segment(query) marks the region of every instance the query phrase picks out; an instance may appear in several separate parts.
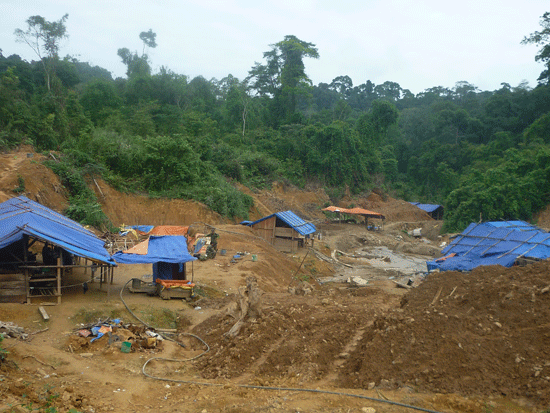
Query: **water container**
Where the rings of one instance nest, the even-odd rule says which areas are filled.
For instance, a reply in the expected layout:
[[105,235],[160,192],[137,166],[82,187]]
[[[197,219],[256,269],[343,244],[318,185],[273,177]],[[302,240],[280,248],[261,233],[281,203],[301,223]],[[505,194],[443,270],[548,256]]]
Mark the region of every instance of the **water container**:
[[123,343],[122,341],[121,351],[124,353],[130,353],[131,349],[131,342],[125,341]]

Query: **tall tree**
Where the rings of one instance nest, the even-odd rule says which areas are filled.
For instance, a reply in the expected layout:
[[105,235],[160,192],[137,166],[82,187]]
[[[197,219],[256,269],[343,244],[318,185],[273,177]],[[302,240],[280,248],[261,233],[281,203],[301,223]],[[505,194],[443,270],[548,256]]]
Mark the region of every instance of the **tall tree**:
[[297,96],[304,93],[306,88],[311,86],[311,81],[306,74],[303,61],[304,57],[319,58],[318,51],[314,44],[303,41],[292,35],[287,35],[283,40],[273,45],[270,51],[264,53],[264,58],[268,61],[265,65],[256,62],[254,67],[250,70],[247,80],[251,80],[251,89],[255,90],[261,96],[274,98],[272,112],[277,114],[278,120],[291,121],[296,111],[297,101]]
[[522,40],[521,44],[534,44],[542,47],[539,52],[535,57],[535,60],[543,63],[547,67],[540,75],[538,79],[539,82],[545,84],[550,84],[550,12],[545,12],[541,18],[540,23],[542,30],[533,33]]
[[311,86],[311,81],[305,73],[305,66],[303,62],[303,57],[309,57],[317,59],[319,56],[318,51],[314,44],[303,41],[292,35],[287,35],[283,41],[276,43],[281,53],[283,64],[281,74],[282,94],[285,102],[287,118],[290,118],[295,113],[296,107],[296,98],[302,91],[304,86]]
[[154,48],[157,46],[156,40],[156,34],[150,29],[146,32],[141,32],[139,36],[143,43],[143,49],[142,54],[140,57],[137,52],[132,52],[127,48],[122,48],[118,49],[117,54],[121,58],[123,63],[127,66],[127,74],[128,78],[136,76],[147,76],[151,74],[151,69],[148,56],[145,52],[147,47]]
[[45,72],[47,89],[51,91],[51,78],[55,71],[55,64],[58,59],[58,54],[61,40],[68,37],[66,30],[65,22],[68,18],[68,14],[65,14],[60,20],[52,22],[47,21],[44,17],[37,15],[29,17],[26,22],[28,27],[26,31],[19,29],[15,30],[16,41],[22,43],[26,43],[36,54],[39,58]]

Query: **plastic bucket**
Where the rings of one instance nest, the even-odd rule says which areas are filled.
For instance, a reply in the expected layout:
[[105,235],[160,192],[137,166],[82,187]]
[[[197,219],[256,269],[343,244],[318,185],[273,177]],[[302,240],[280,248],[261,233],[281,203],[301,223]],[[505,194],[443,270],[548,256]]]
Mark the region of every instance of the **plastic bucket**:
[[131,350],[131,342],[125,341],[123,343],[122,341],[121,352],[125,353],[129,353]]

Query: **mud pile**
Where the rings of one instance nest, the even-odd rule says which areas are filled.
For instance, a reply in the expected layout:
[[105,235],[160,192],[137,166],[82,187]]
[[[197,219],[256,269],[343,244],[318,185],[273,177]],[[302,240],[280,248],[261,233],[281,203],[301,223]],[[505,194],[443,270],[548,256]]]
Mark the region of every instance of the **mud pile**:
[[401,307],[382,317],[377,318],[372,326],[368,328],[359,345],[341,371],[339,377],[342,387],[366,388],[374,382],[376,386],[392,388],[409,386],[418,390],[445,393],[455,392],[464,395],[499,395],[516,398],[526,397],[540,405],[547,405],[550,401],[550,302],[550,262],[544,261],[532,265],[507,269],[498,266],[481,267],[469,273],[451,272],[429,274],[424,283],[403,297]]

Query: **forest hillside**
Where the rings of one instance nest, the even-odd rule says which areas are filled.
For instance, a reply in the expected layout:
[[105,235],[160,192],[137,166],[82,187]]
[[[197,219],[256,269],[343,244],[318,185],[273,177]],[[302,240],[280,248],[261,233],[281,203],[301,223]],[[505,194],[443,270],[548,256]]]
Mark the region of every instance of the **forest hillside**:
[[[15,55],[0,57],[0,150],[8,151],[21,145],[32,145],[36,151],[47,155],[44,162],[59,178],[69,197],[66,214],[84,224],[113,226],[90,182],[105,182],[117,190],[149,197],[200,202],[222,218],[234,221],[248,218],[262,207],[254,204],[251,192],[271,189],[272,183],[325,193],[324,204],[336,204],[346,197],[367,198],[373,191],[408,201],[440,204],[445,207],[445,230],[462,231],[471,221],[510,219],[534,221],[550,201],[550,70],[542,71],[537,87],[503,84],[499,90],[485,91],[462,79],[450,88],[435,85],[416,95],[392,80],[377,85],[366,79],[357,85],[345,73],[328,83],[312,84],[307,75],[306,62],[323,54],[316,46],[290,34],[264,52],[264,61],[253,63],[245,80],[228,75],[222,79],[191,78],[162,66],[156,73],[147,51],[156,45],[153,30],[139,35],[144,43],[142,54],[121,47],[117,53],[127,68],[126,77],[113,79],[110,72],[69,55],[61,59],[60,40],[66,36],[66,16],[54,23],[34,15],[15,33],[14,41],[23,41],[42,52],[40,60],[28,62]],[[542,47],[536,58],[549,66],[548,24],[550,17],[547,12],[541,22],[543,30],[523,39]],[[21,177],[15,190],[20,192],[31,183]]]

